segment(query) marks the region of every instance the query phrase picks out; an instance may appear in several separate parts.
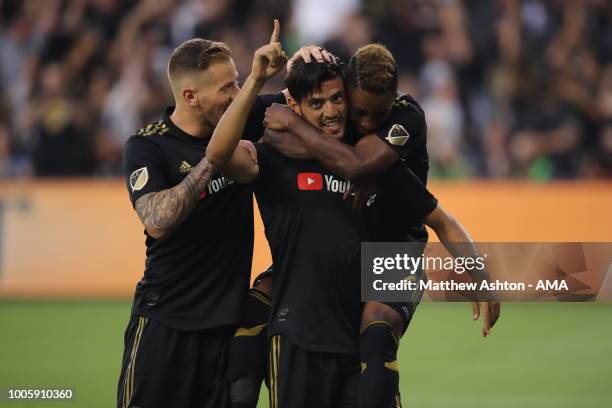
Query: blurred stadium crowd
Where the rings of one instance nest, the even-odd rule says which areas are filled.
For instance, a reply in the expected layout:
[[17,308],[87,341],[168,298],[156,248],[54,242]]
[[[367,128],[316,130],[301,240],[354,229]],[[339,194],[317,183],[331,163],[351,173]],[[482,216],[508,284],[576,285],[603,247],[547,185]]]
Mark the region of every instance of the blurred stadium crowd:
[[[361,45],[375,41],[387,45],[396,56],[401,71],[400,88],[412,94],[425,108],[429,128],[428,141],[433,177],[519,177],[536,179],[612,177],[612,1],[601,0],[215,0],[0,0],[0,177],[109,176],[121,174],[121,149],[128,136],[143,124],[156,119],[172,100],[164,69],[172,49],[186,39],[198,36],[226,42],[231,47],[242,79],[249,72],[253,49],[267,42],[273,16],[281,19],[284,47],[290,54],[302,45],[317,43],[346,59]],[[278,77],[268,90],[280,89],[283,79]]]

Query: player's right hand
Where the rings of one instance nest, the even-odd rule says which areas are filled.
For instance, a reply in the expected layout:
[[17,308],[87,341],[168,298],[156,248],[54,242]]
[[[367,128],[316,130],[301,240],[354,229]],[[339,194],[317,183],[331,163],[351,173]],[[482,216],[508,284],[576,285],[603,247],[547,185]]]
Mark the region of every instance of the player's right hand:
[[294,62],[299,59],[303,59],[305,63],[309,63],[315,60],[320,63],[327,62],[336,62],[336,57],[323,48],[319,46],[315,45],[310,45],[300,48],[287,62],[287,71],[289,72]]
[[287,56],[283,50],[279,40],[280,36],[280,23],[276,18],[274,21],[274,28],[271,37],[270,42],[266,45],[258,49],[255,53],[252,67],[251,76],[258,81],[265,81],[277,74],[283,67],[287,60]]
[[298,115],[287,105],[274,103],[266,109],[263,122],[264,127],[275,130],[280,131],[288,130],[291,126],[291,121],[297,118]]
[[472,316],[473,320],[478,320],[482,311],[483,315],[484,313],[482,324],[482,333],[483,337],[490,336],[491,332],[491,328],[495,325],[500,315],[501,305],[499,301],[475,302],[475,300],[472,304]]

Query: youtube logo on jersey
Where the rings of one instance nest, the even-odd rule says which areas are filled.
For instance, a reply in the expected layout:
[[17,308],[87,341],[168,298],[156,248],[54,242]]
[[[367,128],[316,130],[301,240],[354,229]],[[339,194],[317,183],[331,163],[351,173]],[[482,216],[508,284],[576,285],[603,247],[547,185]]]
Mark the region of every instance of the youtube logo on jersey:
[[323,190],[323,176],[319,173],[298,173],[297,178],[298,190]]

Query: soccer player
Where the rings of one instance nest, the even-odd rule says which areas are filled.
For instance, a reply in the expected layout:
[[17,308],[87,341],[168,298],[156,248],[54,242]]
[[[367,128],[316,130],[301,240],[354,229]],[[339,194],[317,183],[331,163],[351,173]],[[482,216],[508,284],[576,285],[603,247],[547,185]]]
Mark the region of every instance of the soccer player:
[[[227,349],[242,311],[242,298],[248,287],[253,243],[252,192],[250,188],[232,182],[217,170],[224,160],[216,155],[214,161],[205,157],[205,151],[216,143],[211,136],[218,121],[239,91],[236,68],[226,44],[194,38],[182,44],[172,53],[168,65],[168,74],[176,105],[165,112],[161,120],[138,131],[125,145],[123,157],[130,199],[145,229],[147,253],[144,276],[137,284],[131,318],[125,333],[125,348],[118,388],[117,407],[224,407],[228,405],[228,389],[224,376]],[[252,73],[243,85],[252,89],[280,70],[286,59],[278,41],[279,26],[276,20],[271,42],[255,53]]]
[[238,327],[230,343],[229,348],[227,370],[227,378],[230,383],[230,392],[231,408],[256,408],[259,397],[261,385],[267,375],[268,347],[267,325],[270,312],[271,300],[271,289],[273,268],[271,265],[267,270],[260,274],[255,280],[252,288],[248,291],[244,305],[244,311]]
[[[266,127],[285,131],[283,135],[270,131],[265,140],[287,154],[304,156],[303,147],[328,169],[350,180],[358,181],[377,174],[376,202],[372,211],[372,240],[389,241],[427,242],[427,234],[423,222],[431,226],[454,256],[475,256],[477,252],[464,228],[447,212],[438,205],[436,200],[424,187],[427,179],[428,161],[426,146],[426,125],[423,111],[414,99],[397,91],[397,67],[391,53],[382,45],[370,44],[358,50],[350,61],[347,82],[352,121],[360,138],[354,147],[328,138],[284,106],[274,104],[266,114]],[[399,379],[396,356],[399,339],[408,326],[422,293],[415,293],[404,303],[369,302],[364,306],[361,328],[360,351],[363,368],[359,407],[391,406]],[[499,302],[474,302],[472,318],[477,319],[481,308],[485,309],[482,334],[486,337],[499,315]],[[308,59],[312,56],[322,59],[322,50],[317,47],[306,47],[296,54],[295,58]],[[469,245],[453,246],[453,242],[465,242]],[[303,144],[296,144],[296,138]]]
[[[351,187],[348,182],[325,170],[317,161],[292,159],[263,144],[257,144],[258,164],[252,163],[236,146],[243,129],[247,114],[255,97],[255,92],[244,87],[223,116],[215,131],[215,137],[222,137],[228,142],[222,151],[207,150],[208,157],[233,155],[223,170],[227,175],[243,182],[252,180],[270,246],[274,265],[274,280],[268,333],[271,337],[270,370],[270,407],[356,407],[360,369],[357,340],[361,311],[359,283],[359,251],[361,238],[359,216],[342,195]],[[316,64],[295,63],[286,80],[290,96],[288,102],[307,122],[321,130],[328,138],[343,138],[347,111],[341,67],[334,63]]]

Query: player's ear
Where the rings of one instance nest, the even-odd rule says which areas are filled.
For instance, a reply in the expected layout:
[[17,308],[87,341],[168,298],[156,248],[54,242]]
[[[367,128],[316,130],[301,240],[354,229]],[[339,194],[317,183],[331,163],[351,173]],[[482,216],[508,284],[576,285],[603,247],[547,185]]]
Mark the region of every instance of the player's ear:
[[189,88],[184,88],[182,91],[182,97],[189,107],[190,106],[194,107],[198,105],[198,102],[196,96],[195,98],[195,93],[193,89]]
[[299,115],[301,115],[301,111],[299,105],[295,99],[288,94],[287,93],[286,97],[288,105]]

